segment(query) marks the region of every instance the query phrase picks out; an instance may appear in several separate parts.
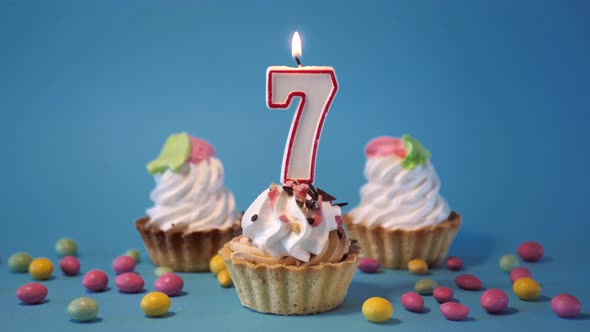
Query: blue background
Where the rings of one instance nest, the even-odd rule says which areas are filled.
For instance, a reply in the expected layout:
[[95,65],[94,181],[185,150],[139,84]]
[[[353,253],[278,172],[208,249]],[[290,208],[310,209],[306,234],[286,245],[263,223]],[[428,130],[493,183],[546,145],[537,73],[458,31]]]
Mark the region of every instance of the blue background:
[[[52,248],[57,239],[66,235],[78,240],[84,272],[96,266],[108,270],[113,257],[132,247],[143,248],[132,223],[151,205],[148,196],[154,181],[144,169],[170,133],[183,130],[212,142],[226,170],[225,183],[234,192],[239,208],[244,209],[269,182],[277,182],[292,111],[270,112],[264,104],[265,69],[271,65],[294,65],[290,55],[290,37],[296,29],[303,35],[303,65],[330,65],[336,69],[340,87],[325,125],[318,155],[316,184],[352,206],[359,202],[358,190],[363,183],[364,146],[373,136],[411,133],[430,149],[442,183],[442,194],[465,219],[450,252],[466,259],[467,271],[481,276],[486,287],[511,287],[497,267],[498,258],[527,239],[544,243],[547,259],[530,266],[548,298],[562,292],[576,294],[583,303],[590,304],[588,242],[590,184],[587,122],[590,109],[590,3],[583,1],[260,1],[240,2],[218,1],[0,1],[0,207],[2,226],[0,233],[0,320],[12,329],[31,330],[37,328],[82,329],[66,319],[65,307],[72,298],[84,295],[78,280],[60,276],[48,282],[50,303],[37,307],[20,307],[13,291],[31,278],[7,272],[6,258],[16,250],[56,258]],[[100,322],[83,326],[88,329],[134,329],[183,328],[214,324],[221,329],[244,327],[266,330],[278,323],[286,329],[388,328],[367,323],[359,311],[363,300],[373,295],[391,298],[396,309],[391,324],[411,330],[521,329],[551,330],[588,327],[588,313],[575,320],[557,319],[545,297],[538,303],[521,302],[511,294],[512,315],[490,317],[478,306],[478,293],[457,291],[457,298],[471,307],[471,321],[460,323],[445,322],[431,297],[426,300],[432,312],[424,315],[411,314],[402,309],[398,299],[418,278],[405,272],[387,272],[377,275],[356,275],[345,303],[335,312],[311,317],[287,318],[256,314],[240,307],[233,291],[218,288],[210,275],[185,275],[188,294],[173,301],[174,316],[160,321],[143,318],[137,306],[141,295],[123,296],[113,290],[96,296],[101,305]],[[431,277],[451,286],[453,273],[438,269]],[[153,265],[144,261],[140,267],[151,290]]]

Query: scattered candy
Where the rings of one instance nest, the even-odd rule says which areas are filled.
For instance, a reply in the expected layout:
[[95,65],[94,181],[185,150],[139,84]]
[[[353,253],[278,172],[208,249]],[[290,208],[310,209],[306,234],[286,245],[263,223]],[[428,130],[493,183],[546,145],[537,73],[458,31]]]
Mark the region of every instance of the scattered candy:
[[144,280],[138,274],[131,272],[126,272],[116,276],[115,283],[118,289],[123,293],[138,293],[143,289],[144,285]]
[[362,258],[359,263],[358,267],[362,272],[367,273],[374,273],[378,271],[380,267],[380,264],[378,260],[370,258]]
[[442,314],[446,319],[456,321],[464,320],[468,316],[469,312],[469,308],[459,303],[453,302],[447,302],[440,305],[440,310]]
[[61,259],[59,264],[61,269],[64,274],[70,276],[74,276],[78,274],[80,270],[80,263],[78,259],[76,257],[72,256],[66,256]]
[[136,262],[132,257],[125,255],[123,255],[116,258],[115,259],[112,264],[113,269],[117,275],[128,272],[134,272],[135,266],[136,266]]
[[160,276],[166,273],[170,273],[174,272],[172,268],[165,266],[160,266],[155,269],[154,273],[156,276]]
[[407,266],[409,271],[413,274],[418,275],[422,275],[428,272],[428,266],[427,264],[424,260],[420,259],[413,259],[409,261]]
[[140,258],[140,254],[138,250],[134,249],[130,249],[125,252],[125,255],[130,257],[132,258],[137,262],[138,262]]
[[108,283],[108,277],[106,273],[100,270],[92,270],[87,272],[84,277],[82,282],[84,287],[90,291],[94,292],[98,292],[103,291],[106,287]]
[[233,282],[229,273],[226,269],[224,269],[217,274],[217,278],[219,283],[222,287],[229,287],[233,285]]
[[27,253],[21,252],[13,254],[9,259],[8,262],[8,266],[11,271],[19,273],[23,273],[28,272],[30,263],[31,263],[33,259],[32,256]]
[[140,303],[140,306],[143,312],[148,316],[153,317],[157,317],[162,316],[167,313],[171,306],[171,301],[169,297],[165,294],[161,292],[150,292],[143,297]]
[[56,252],[59,257],[70,256],[76,256],[77,254],[77,245],[75,241],[69,238],[62,238],[56,242],[55,247]]
[[67,308],[67,312],[72,320],[84,322],[89,321],[95,319],[99,311],[99,307],[96,301],[90,298],[80,297],[70,302]]
[[167,273],[158,277],[155,282],[154,285],[155,290],[164,293],[169,296],[175,296],[180,294],[184,285],[183,279],[175,273]]
[[464,274],[457,276],[455,279],[455,283],[461,288],[467,290],[480,290],[483,286],[481,280],[473,275],[469,274]]
[[363,303],[362,308],[362,312],[365,317],[371,322],[380,323],[389,320],[393,313],[393,307],[391,303],[387,299],[379,297],[373,297],[368,299]]
[[455,271],[460,270],[463,266],[463,262],[461,258],[452,256],[446,259],[445,264],[448,269]]
[[513,285],[513,291],[520,299],[525,300],[535,300],[540,294],[541,290],[541,286],[535,280],[530,277],[524,277],[515,281]]
[[453,291],[451,288],[443,286],[438,286],[440,287],[436,287],[433,291],[433,296],[436,300],[437,302],[441,303],[448,302],[453,300]]
[[29,266],[29,272],[33,279],[40,280],[46,280],[50,278],[52,274],[54,268],[52,262],[47,258],[37,258],[32,261]]
[[502,256],[499,262],[499,265],[502,271],[509,273],[515,268],[520,265],[518,258],[514,255],[510,254],[509,254]]
[[216,275],[221,271],[226,269],[225,263],[224,263],[222,258],[220,254],[215,254],[211,259],[209,263],[210,271]]
[[531,277],[532,275],[530,271],[527,268],[518,266],[520,267],[518,267],[514,268],[510,273],[510,279],[513,284],[516,280],[517,280],[524,277]]
[[483,292],[480,298],[480,305],[489,313],[498,313],[503,311],[507,307],[509,300],[508,296],[503,290],[495,288],[487,290]]
[[551,301],[551,306],[553,310],[559,317],[566,318],[571,318],[575,317],[580,313],[581,309],[581,304],[576,297],[568,294],[559,294],[554,297]]
[[431,279],[422,279],[418,281],[417,281],[414,288],[417,293],[423,295],[431,295],[433,291],[437,286],[438,288],[438,283],[435,281]]
[[544,253],[544,249],[541,244],[537,242],[529,241],[530,242],[525,242],[520,245],[517,249],[517,254],[524,260],[528,262],[537,262],[543,257]]
[[42,302],[47,297],[48,291],[46,287],[42,284],[33,282],[34,283],[28,283],[22,286],[17,290],[16,295],[18,299],[22,302],[26,304],[38,304]]
[[407,292],[402,295],[401,299],[401,303],[404,307],[407,310],[413,312],[420,312],[423,310],[424,306],[424,300],[421,295],[415,292]]

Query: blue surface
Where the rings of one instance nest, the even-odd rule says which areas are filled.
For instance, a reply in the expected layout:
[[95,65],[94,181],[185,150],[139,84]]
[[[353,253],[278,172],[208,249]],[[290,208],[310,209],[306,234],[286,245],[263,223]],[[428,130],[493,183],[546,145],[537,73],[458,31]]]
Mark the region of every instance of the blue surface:
[[[155,330],[215,325],[218,329],[283,330],[358,330],[400,328],[408,331],[435,330],[561,330],[589,328],[588,235],[590,183],[587,127],[590,97],[590,4],[582,1],[370,1],[350,3],[305,1],[234,3],[230,2],[84,1],[0,1],[0,207],[2,222],[0,237],[0,320],[5,330]],[[122,295],[113,290],[94,296],[100,302],[100,322],[82,326],[70,322],[64,313],[69,300],[86,294],[80,285],[81,277],[65,278],[59,273],[49,282],[49,303],[32,307],[20,306],[13,292],[30,277],[8,273],[5,259],[16,250],[53,258],[53,243],[65,234],[79,241],[83,272],[95,267],[109,270],[111,259],[131,247],[143,247],[132,223],[150,204],[148,194],[154,184],[144,165],[156,155],[168,134],[182,129],[212,142],[225,166],[226,182],[243,210],[268,183],[279,180],[280,162],[293,111],[269,112],[264,103],[265,69],[271,65],[294,65],[290,55],[290,37],[294,30],[301,31],[305,65],[332,65],[337,71],[340,88],[327,119],[319,151],[316,183],[342,200],[357,204],[359,187],[363,184],[364,144],[376,135],[411,133],[429,148],[443,184],[442,193],[465,220],[450,253],[464,257],[469,271],[480,276],[486,287],[510,288],[507,277],[497,267],[498,258],[526,240],[537,240],[545,245],[547,260],[530,266],[548,298],[562,292],[576,294],[585,306],[579,320],[557,319],[547,302],[530,303],[511,298],[514,314],[499,317],[486,315],[478,305],[478,293],[456,292],[457,299],[471,307],[471,322],[445,322],[431,298],[426,299],[431,312],[420,316],[404,311],[398,297],[418,279],[402,271],[372,275],[356,275],[345,303],[336,311],[318,316],[289,318],[256,314],[240,307],[233,291],[219,288],[210,275],[185,275],[187,294],[174,300],[172,317],[155,320],[144,318],[138,306],[141,295]],[[395,309],[393,327],[368,324],[359,311],[364,298],[378,295],[392,299]],[[455,273],[438,270],[431,277],[451,286]],[[139,267],[150,290],[153,281],[151,264],[145,262]]]

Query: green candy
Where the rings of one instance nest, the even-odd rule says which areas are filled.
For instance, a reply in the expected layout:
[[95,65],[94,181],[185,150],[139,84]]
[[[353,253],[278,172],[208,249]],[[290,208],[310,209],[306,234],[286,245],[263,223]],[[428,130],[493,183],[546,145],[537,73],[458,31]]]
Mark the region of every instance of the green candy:
[[169,273],[174,272],[172,268],[165,266],[159,266],[161,267],[157,267],[154,272],[156,276],[160,276],[166,273]]
[[27,253],[21,252],[19,252],[14,254],[9,258],[8,262],[8,266],[11,271],[19,273],[24,273],[28,272],[30,263],[33,259],[31,255]]
[[67,238],[62,238],[56,242],[55,247],[56,252],[59,257],[70,256],[76,256],[77,254],[77,245],[75,241],[71,239]]
[[90,298],[80,297],[70,302],[67,308],[67,312],[72,320],[84,322],[89,321],[95,319],[99,311],[99,307],[96,301]]
[[126,251],[125,254],[126,255],[132,258],[137,262],[138,262],[140,258],[140,254],[138,250],[134,249],[130,249]]
[[191,149],[190,139],[187,133],[181,133],[177,134],[172,134],[166,141],[157,159],[153,160],[147,165],[147,169],[150,174],[154,175],[158,173],[162,173],[169,169],[173,172],[178,172],[187,159]]
[[515,255],[511,254],[507,254],[507,255],[502,256],[499,262],[499,266],[501,270],[509,274],[512,270],[520,265],[520,263],[518,259]]
[[409,134],[404,134],[402,138],[403,144],[406,151],[406,156],[402,162],[401,165],[404,169],[411,170],[424,163],[431,157],[431,153],[427,149],[423,147],[419,141],[413,138]]
[[435,281],[431,279],[422,279],[415,283],[415,291],[420,294],[423,295],[431,295],[436,287],[438,287],[438,283]]

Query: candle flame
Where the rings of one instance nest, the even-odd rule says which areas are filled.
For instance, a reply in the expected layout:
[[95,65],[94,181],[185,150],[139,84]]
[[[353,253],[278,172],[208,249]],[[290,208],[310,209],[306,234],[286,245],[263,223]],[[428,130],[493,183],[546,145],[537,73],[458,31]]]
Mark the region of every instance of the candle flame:
[[301,57],[302,55],[301,39],[299,34],[300,33],[296,32],[293,34],[292,41],[292,54],[293,58]]

